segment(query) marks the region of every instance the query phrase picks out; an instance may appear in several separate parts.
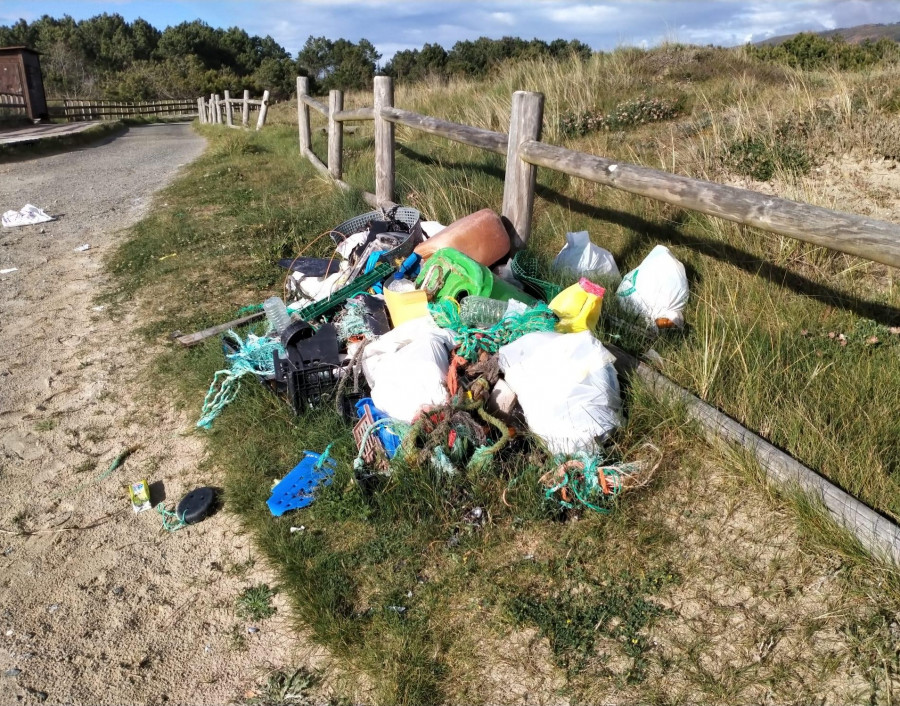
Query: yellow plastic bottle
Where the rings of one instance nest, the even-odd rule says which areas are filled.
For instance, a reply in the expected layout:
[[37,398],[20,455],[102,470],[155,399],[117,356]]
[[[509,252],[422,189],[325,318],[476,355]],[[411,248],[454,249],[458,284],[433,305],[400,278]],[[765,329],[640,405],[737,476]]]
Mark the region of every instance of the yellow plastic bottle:
[[571,333],[594,329],[599,321],[605,289],[583,277],[578,283],[567,288],[561,292],[549,303],[549,308],[561,319],[554,329],[559,333]]

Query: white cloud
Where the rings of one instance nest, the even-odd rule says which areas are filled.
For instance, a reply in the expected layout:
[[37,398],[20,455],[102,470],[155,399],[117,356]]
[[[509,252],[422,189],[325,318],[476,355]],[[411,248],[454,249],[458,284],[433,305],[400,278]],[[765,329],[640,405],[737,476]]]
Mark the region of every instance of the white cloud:
[[498,24],[509,26],[513,26],[516,22],[514,16],[508,12],[493,12],[488,15],[490,20]]
[[545,14],[553,21],[562,24],[569,24],[578,26],[591,25],[606,23],[618,17],[622,10],[617,6],[577,4],[568,6],[564,3],[560,3],[560,5],[547,10]]

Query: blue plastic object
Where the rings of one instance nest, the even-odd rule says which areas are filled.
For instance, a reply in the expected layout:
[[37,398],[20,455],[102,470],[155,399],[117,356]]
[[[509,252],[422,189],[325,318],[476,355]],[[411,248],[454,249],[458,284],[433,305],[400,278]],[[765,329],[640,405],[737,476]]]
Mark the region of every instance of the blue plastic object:
[[304,458],[273,489],[267,504],[274,516],[280,516],[290,510],[304,508],[311,504],[315,500],[314,492],[319,484],[330,485],[336,466],[336,461],[326,455],[304,450]]
[[413,279],[418,275],[421,258],[418,254],[412,253],[403,261],[394,275],[394,279],[400,280],[406,277]]
[[[402,443],[402,438],[390,429],[382,426],[373,432],[380,440],[384,448],[389,459],[393,458]],[[366,397],[361,399],[355,404],[355,408],[358,418],[363,418],[367,406],[371,414],[374,423],[389,416],[376,408],[371,398]]]

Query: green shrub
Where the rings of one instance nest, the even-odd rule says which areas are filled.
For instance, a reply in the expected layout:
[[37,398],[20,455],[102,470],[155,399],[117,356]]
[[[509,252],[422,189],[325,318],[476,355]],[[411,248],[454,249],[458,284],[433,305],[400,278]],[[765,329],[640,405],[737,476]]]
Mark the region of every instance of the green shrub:
[[636,99],[619,103],[613,112],[607,114],[597,110],[588,110],[580,112],[568,111],[560,119],[560,127],[563,133],[569,135],[582,135],[600,130],[625,129],[644,124],[673,119],[679,115],[680,101],[642,96]]
[[778,139],[769,142],[758,136],[748,136],[741,139],[735,140],[728,146],[724,159],[726,165],[741,175],[748,176],[759,181],[767,181],[773,178],[779,168],[790,173],[799,175],[808,174],[813,162],[805,149],[796,143],[784,142]]

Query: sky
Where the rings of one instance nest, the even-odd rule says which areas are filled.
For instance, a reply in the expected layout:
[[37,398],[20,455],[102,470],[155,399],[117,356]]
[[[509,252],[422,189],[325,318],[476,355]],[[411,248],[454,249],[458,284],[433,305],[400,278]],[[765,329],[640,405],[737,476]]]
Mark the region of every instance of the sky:
[[622,45],[653,46],[665,40],[697,44],[735,45],[804,30],[815,31],[871,23],[900,22],[900,0],[620,0],[603,2],[584,0],[361,0],[117,0],[0,0],[0,26],[20,19],[33,20],[45,14],[58,17],[68,13],[77,20],[105,12],[121,14],[129,22],[141,16],[159,29],[198,18],[217,27],[239,26],[251,34],[271,35],[294,56],[310,35],[355,41],[366,37],[382,53],[382,63],[399,50],[419,48],[427,42],[438,43],[449,49],[456,41],[486,37],[518,36],[527,39],[579,39],[597,50],[610,50]]

